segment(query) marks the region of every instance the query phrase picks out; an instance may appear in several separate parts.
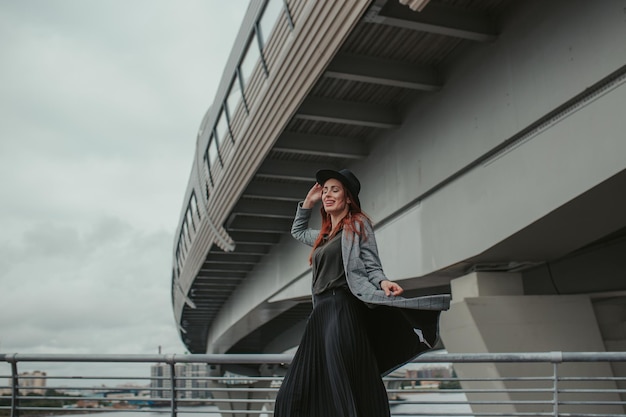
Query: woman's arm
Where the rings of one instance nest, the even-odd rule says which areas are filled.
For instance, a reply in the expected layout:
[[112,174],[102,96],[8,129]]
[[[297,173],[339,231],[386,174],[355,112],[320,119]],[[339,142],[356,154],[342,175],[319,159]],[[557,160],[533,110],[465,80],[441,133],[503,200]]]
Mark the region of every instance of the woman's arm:
[[383,270],[379,255],[374,231],[372,226],[368,219],[363,218],[364,230],[364,234],[360,239],[360,256],[366,269],[368,275],[368,279],[375,287],[383,290],[387,296],[393,295],[394,296],[400,295],[403,291],[401,286],[387,278]]
[[321,200],[322,186],[316,182],[311,188],[307,194],[304,201],[300,202],[292,225],[291,232],[292,236],[297,240],[310,246],[313,246],[319,234],[319,230],[308,229],[308,225],[310,218],[312,209],[317,202]]
[[319,235],[319,230],[314,230],[309,228],[308,225],[311,216],[312,208],[303,208],[303,201],[298,204],[296,215],[292,224],[291,234],[294,238],[302,243],[312,246]]

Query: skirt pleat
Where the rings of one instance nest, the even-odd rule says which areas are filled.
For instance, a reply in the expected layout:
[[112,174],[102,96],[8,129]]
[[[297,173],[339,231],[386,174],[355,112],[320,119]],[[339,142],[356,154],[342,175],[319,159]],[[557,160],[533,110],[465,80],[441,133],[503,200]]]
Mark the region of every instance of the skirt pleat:
[[276,399],[274,417],[386,417],[390,415],[388,399],[370,340],[370,332],[367,326],[369,309],[348,291],[335,290],[316,297],[314,310],[309,318],[300,344],[279,391]]

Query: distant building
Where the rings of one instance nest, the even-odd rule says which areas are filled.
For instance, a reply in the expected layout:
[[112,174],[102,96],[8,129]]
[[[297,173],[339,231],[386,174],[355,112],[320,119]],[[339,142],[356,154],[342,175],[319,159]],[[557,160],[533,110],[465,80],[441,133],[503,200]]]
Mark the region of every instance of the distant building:
[[423,367],[425,368],[411,370],[407,370],[407,378],[417,379],[422,380],[429,380],[435,378],[452,378],[452,369],[449,367]]
[[[176,376],[176,398],[193,399],[203,399],[210,398],[208,390],[208,378],[210,374],[210,365],[193,363],[186,364],[176,364],[174,368]],[[151,365],[150,397],[155,398],[160,398],[167,399],[171,398],[171,392],[172,382],[170,365],[164,364]]]
[[40,395],[44,395],[46,390],[46,380],[47,375],[45,372],[37,371],[31,372],[23,372],[18,375],[18,384],[20,388],[20,394],[23,395],[33,394]]
[[453,377],[453,372],[451,367],[447,366],[440,366],[436,367],[424,367],[416,369],[406,369],[406,378],[410,379],[412,388],[419,384],[422,387],[427,387],[438,388],[441,382],[439,378],[449,379]]

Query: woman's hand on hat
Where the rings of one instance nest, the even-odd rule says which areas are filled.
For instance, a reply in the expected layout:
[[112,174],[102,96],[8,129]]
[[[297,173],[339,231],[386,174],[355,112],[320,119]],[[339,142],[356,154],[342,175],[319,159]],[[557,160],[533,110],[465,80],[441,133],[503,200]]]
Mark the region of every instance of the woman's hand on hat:
[[386,296],[397,296],[403,293],[403,291],[404,291],[402,287],[396,283],[388,280],[383,280],[380,284],[381,288],[385,293]]
[[302,207],[308,209],[313,208],[317,202],[321,201],[322,195],[322,187],[319,183],[315,183],[309,191],[306,196]]

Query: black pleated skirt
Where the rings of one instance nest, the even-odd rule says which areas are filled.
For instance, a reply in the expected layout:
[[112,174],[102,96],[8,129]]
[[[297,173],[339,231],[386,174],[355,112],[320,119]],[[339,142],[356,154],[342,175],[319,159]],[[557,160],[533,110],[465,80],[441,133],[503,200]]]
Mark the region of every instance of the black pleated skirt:
[[424,312],[381,306],[371,309],[346,290],[331,290],[315,298],[315,306],[309,318],[300,344],[276,398],[274,417],[385,417],[390,415],[387,393],[382,380],[383,375],[400,366],[428,349],[414,330],[414,326],[433,327],[435,338],[437,326],[431,322],[438,319],[440,312]]

